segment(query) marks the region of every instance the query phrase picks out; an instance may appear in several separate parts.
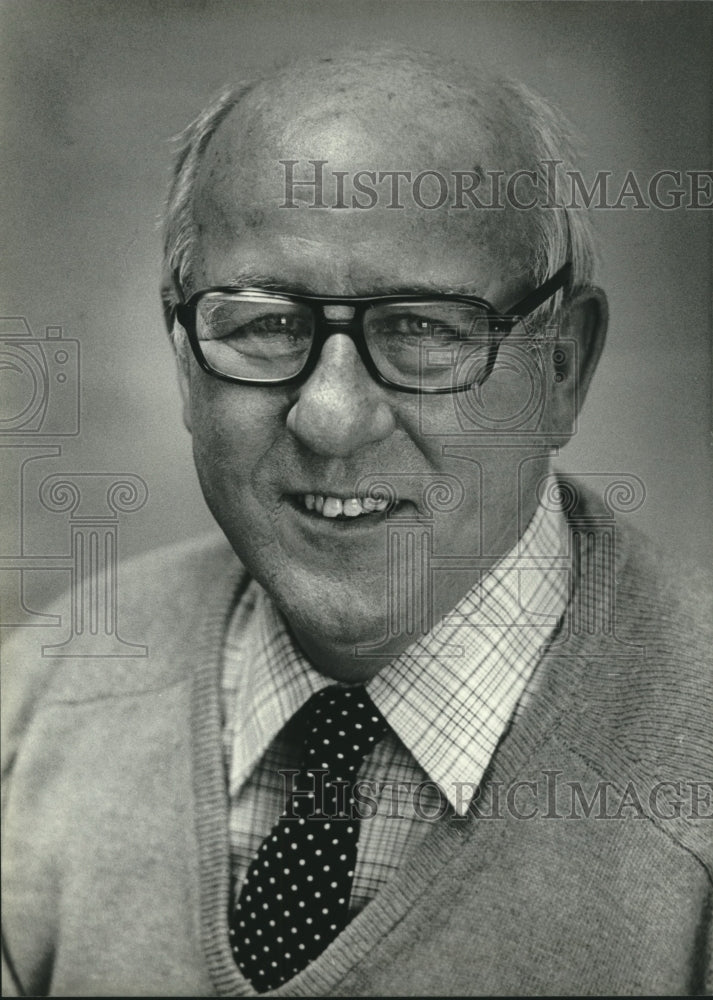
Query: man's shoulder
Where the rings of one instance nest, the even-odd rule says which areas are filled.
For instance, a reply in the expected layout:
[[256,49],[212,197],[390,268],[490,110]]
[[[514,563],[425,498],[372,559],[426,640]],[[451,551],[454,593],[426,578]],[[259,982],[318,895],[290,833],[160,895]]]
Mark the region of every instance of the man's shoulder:
[[[147,551],[120,564],[115,587],[109,589],[101,574],[74,583],[72,588],[47,609],[47,620],[58,623],[51,626],[16,628],[3,643],[3,741],[9,754],[41,703],[83,704],[160,689],[187,679],[196,663],[216,654],[236,594],[246,573],[224,537],[212,535]],[[103,608],[102,628],[92,627],[91,616],[96,613],[96,602],[110,599],[111,606]]]
[[691,559],[674,552],[654,541],[625,521],[618,529],[618,543],[621,549],[621,559],[617,568],[617,597],[630,603],[640,617],[641,626],[650,630],[651,634],[665,633],[671,629],[681,639],[695,642],[702,636],[710,637],[713,627],[713,577],[710,572]]
[[713,759],[713,581],[708,573],[692,561],[667,550],[637,529],[627,517],[605,518],[601,505],[586,501],[581,519],[571,518],[572,543],[574,587],[571,603],[545,659],[530,715],[546,733],[544,745],[566,751],[563,758],[578,762],[581,774],[599,782],[594,789],[611,789],[615,803],[627,803],[628,812],[640,808],[677,845],[694,854],[713,874],[710,829]]
[[[586,480],[573,476],[561,476],[561,483],[577,492],[569,513],[570,531],[581,536],[578,556],[586,550],[587,564],[577,561],[580,588],[598,588],[598,601],[610,601],[612,618],[619,618],[619,628],[635,627],[648,633],[653,640],[668,635],[696,646],[706,642],[713,633],[713,575],[694,560],[653,539],[638,528],[633,514],[625,514],[626,504],[620,513],[588,486]],[[709,644],[703,651],[710,652]]]
[[[87,637],[87,651],[82,651],[80,643],[71,641],[78,631],[87,636],[93,632],[91,614],[100,615],[104,633],[122,633],[128,639],[128,632],[159,636],[176,628],[181,618],[208,607],[222,596],[225,583],[239,580],[245,572],[224,536],[213,533],[184,541],[161,546],[136,555],[120,562],[113,582],[109,581],[106,568],[101,566],[78,579],[44,611],[47,627],[22,627],[11,630],[5,645],[7,658],[18,644],[24,648],[38,644],[58,651],[47,654],[62,659],[72,658],[58,653],[63,639],[69,638],[67,654],[74,649],[77,656],[92,654],[92,641]],[[107,658],[109,646],[100,636],[94,644],[97,656]],[[91,606],[101,599],[112,606],[99,612]],[[126,654],[133,657],[132,641],[126,641]],[[133,646],[141,640],[137,634]],[[118,645],[115,656],[122,651]]]
[[639,752],[674,758],[687,751],[692,759],[712,756],[710,719],[713,715],[713,577],[697,563],[665,548],[638,529],[632,516],[618,513],[614,517],[604,502],[578,480],[570,477],[578,494],[576,508],[569,512],[572,596],[560,630],[548,654],[554,668],[550,676],[560,696],[576,742],[590,741],[622,753],[632,765]]
[[[670,550],[639,530],[631,517],[617,515],[615,522],[600,517],[601,505],[589,498],[585,499],[586,540],[579,544],[584,556],[578,563],[576,587],[580,592],[571,609],[570,624],[583,638],[582,647],[593,661],[606,664],[605,675],[613,690],[620,683],[640,709],[655,716],[680,712],[698,714],[713,701],[713,576],[693,560]],[[603,676],[597,671],[588,671],[595,682]],[[576,518],[572,529],[578,531]]]
[[131,557],[120,564],[118,586],[126,592],[120,595],[127,608],[138,609],[148,601],[174,604],[194,600],[213,582],[221,578],[224,574],[233,572],[241,566],[224,535],[214,532],[199,537],[165,545]]

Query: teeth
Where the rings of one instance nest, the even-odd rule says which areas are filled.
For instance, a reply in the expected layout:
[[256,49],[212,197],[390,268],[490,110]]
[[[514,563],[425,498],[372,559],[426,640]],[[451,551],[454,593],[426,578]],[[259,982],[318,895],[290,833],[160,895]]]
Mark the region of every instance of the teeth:
[[365,511],[364,510],[362,504],[359,499],[355,498],[351,499],[345,500],[342,503],[342,511],[345,517],[354,517],[358,516]]
[[359,498],[355,497],[344,500],[336,497],[317,494],[305,494],[302,500],[307,510],[314,510],[326,518],[335,518],[341,515],[351,518],[374,512],[381,512],[387,509],[388,503],[387,499],[378,499],[371,497]]
[[324,517],[334,518],[341,514],[343,509],[343,504],[340,498],[326,497],[324,501],[323,511],[322,512]]

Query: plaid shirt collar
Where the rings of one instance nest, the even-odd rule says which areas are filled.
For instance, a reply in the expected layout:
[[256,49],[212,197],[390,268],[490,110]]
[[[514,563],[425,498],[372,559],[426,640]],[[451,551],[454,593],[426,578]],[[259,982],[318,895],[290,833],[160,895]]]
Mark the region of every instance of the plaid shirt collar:
[[[515,548],[463,597],[450,614],[388,664],[366,686],[383,716],[431,780],[438,784],[456,811],[464,814],[552,633],[565,610],[569,596],[569,582],[563,560],[567,550],[567,525],[563,513],[539,507]],[[282,727],[313,693],[335,682],[317,672],[293,641],[272,601],[256,582],[252,581],[233,615],[227,632],[224,656],[240,660],[235,701],[236,717],[240,719],[231,750],[230,792],[235,795]]]

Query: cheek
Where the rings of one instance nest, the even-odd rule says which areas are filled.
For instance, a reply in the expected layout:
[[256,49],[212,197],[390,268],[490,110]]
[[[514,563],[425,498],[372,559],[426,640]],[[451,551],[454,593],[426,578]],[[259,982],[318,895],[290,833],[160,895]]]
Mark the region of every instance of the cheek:
[[274,390],[268,395],[265,391],[223,382],[199,371],[193,371],[190,385],[190,403],[194,456],[201,484],[208,501],[227,492],[233,505],[247,501],[254,478],[254,471],[279,436],[284,425],[284,401]]

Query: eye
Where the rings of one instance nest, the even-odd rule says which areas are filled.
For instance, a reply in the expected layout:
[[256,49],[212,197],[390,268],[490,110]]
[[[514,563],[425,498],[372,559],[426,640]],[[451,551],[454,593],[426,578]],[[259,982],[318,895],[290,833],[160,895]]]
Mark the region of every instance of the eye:
[[278,337],[290,341],[298,341],[311,336],[311,327],[300,317],[291,315],[287,316],[283,314],[270,314],[246,321],[224,335],[243,337],[255,336],[260,337]]
[[375,331],[385,335],[420,338],[431,335],[444,328],[436,324],[432,319],[412,313],[394,313],[378,319],[374,325]]
[[231,342],[280,340],[283,344],[301,342],[311,337],[312,325],[310,313],[292,303],[270,301],[264,296],[260,298],[221,296],[216,294],[203,302],[199,313],[198,334],[201,340]]

